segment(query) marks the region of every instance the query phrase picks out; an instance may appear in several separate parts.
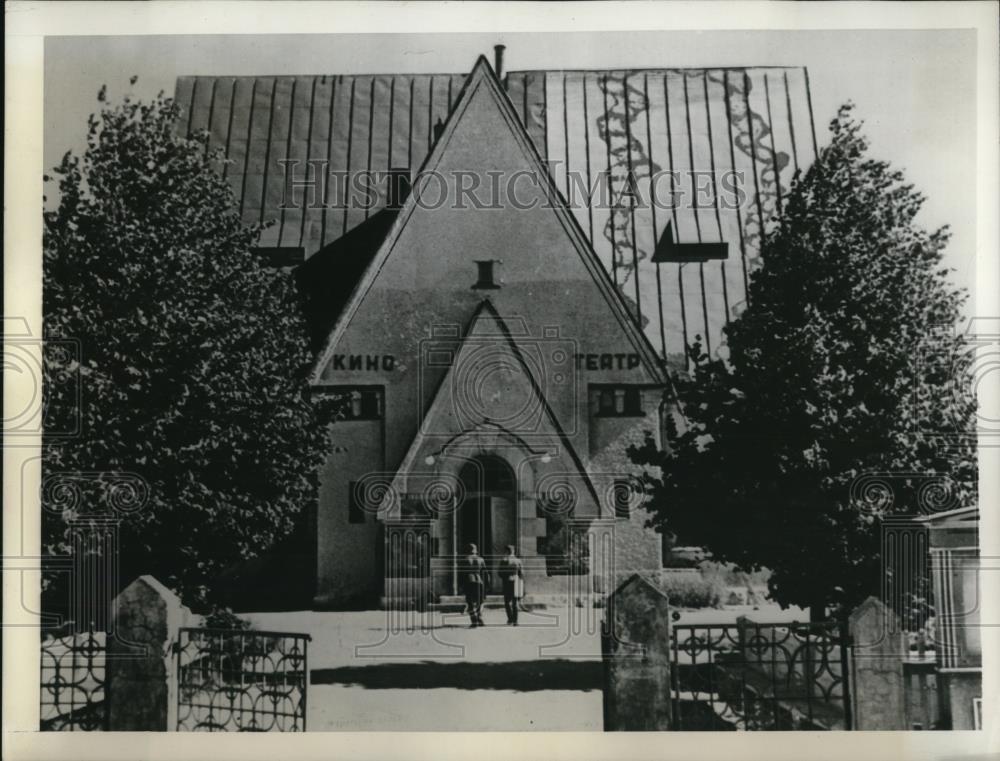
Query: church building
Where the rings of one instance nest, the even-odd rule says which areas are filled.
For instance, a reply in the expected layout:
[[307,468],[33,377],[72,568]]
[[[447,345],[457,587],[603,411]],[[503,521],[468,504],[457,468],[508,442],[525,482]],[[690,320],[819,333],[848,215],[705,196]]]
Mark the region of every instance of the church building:
[[689,367],[685,347],[697,342],[712,356],[724,351],[723,327],[746,305],[747,285],[784,192],[817,155],[807,75],[803,68],[655,69],[592,71],[502,71],[502,48],[492,65],[482,56],[467,74],[426,74],[180,78],[176,94],[186,132],[208,130],[210,148],[224,147],[226,174],[247,222],[275,221],[261,237],[260,250],[278,266],[292,267],[301,289],[316,354],[309,382],[312,395],[348,395],[346,414],[332,426],[332,447],[322,473],[314,523],[316,608],[362,598],[430,604],[460,593],[455,562],[472,542],[492,566],[511,544],[523,560],[528,595],[600,595],[622,577],[663,567],[664,539],[649,526],[629,448],[650,436],[660,444],[667,416],[679,416],[669,378]]

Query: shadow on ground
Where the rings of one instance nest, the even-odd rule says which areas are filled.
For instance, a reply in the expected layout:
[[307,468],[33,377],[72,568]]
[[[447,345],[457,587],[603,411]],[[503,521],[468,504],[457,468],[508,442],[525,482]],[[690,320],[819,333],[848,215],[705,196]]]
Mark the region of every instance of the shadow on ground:
[[483,663],[426,661],[411,663],[387,663],[312,670],[310,682],[314,685],[333,684],[360,686],[369,689],[418,689],[449,688],[475,690],[489,689],[522,691],[575,690],[587,691],[601,689],[603,681],[602,663],[597,661],[549,660],[543,661],[488,662]]

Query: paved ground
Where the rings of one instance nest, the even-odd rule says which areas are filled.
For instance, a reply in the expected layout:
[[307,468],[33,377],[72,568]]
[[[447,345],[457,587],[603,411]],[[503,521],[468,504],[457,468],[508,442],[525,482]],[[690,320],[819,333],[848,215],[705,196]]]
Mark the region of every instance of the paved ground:
[[[464,730],[550,730],[601,731],[602,725],[600,642],[601,609],[572,608],[521,613],[520,627],[506,627],[504,610],[484,610],[487,627],[469,630],[464,615],[386,611],[261,613],[246,615],[260,629],[309,633],[312,637],[308,656],[311,675],[307,722],[309,731]],[[682,611],[680,623],[731,623],[740,614],[761,621],[808,620],[801,611],[758,609]]]
[[307,721],[309,731],[350,730],[600,730],[602,711],[599,624],[599,610],[573,609],[558,614],[550,611],[523,613],[519,627],[507,627],[503,610],[485,610],[486,627],[469,630],[466,617],[456,614],[389,613],[380,611],[323,613],[311,612],[249,614],[249,618],[261,629],[310,633],[313,637],[309,647],[310,684]]

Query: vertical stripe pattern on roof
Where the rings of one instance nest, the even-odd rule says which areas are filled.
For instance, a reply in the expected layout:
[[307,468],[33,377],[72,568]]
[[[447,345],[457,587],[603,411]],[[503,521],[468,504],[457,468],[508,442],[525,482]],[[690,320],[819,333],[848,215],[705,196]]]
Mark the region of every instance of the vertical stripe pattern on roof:
[[[550,168],[554,180],[627,305],[653,345],[675,366],[685,366],[685,346],[700,337],[703,348],[719,349],[724,325],[745,307],[749,274],[757,267],[768,229],[796,171],[804,171],[817,155],[807,73],[804,68],[743,68],[735,69],[661,69],[590,71],[510,71],[505,78],[507,93],[526,130]],[[398,166],[418,171],[462,89],[465,74],[178,78],[175,98],[182,109],[179,131],[208,130],[210,149],[223,148],[227,160],[218,167],[232,186],[246,222],[272,221],[261,240],[261,246],[302,246],[308,257],[373,215],[385,200],[385,192],[366,193],[367,178]],[[727,242],[729,259],[704,263],[653,263],[653,250],[669,222],[676,242]],[[315,188],[286,186],[286,172],[294,168],[294,176],[303,182],[327,175]],[[377,203],[366,209],[366,195]]]

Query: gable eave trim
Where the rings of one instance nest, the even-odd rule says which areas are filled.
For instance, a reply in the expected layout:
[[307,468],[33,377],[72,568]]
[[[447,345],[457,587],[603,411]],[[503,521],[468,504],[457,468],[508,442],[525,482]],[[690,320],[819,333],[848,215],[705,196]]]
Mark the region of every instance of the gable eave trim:
[[555,214],[612,312],[642,360],[646,370],[658,385],[671,386],[669,376],[649,340],[628,312],[610,277],[545,166],[538,148],[527,133],[502,85],[484,57],[480,57],[459,93],[454,107],[446,121],[441,135],[417,172],[416,181],[400,212],[364,274],[352,290],[346,306],[341,312],[309,373],[309,385],[322,385],[322,374],[342,336],[389,257],[417,205],[418,187],[422,175],[439,164],[452,138],[457,125],[479,87],[485,82],[514,138],[539,176],[545,179],[544,191]]
[[[427,422],[437,408],[442,394],[447,387],[459,355],[477,323],[487,312],[500,328],[503,338],[521,364],[532,391],[541,402],[544,416],[551,426],[564,452],[585,484],[599,511],[603,509],[598,493],[589,472],[573,446],[538,383],[530,371],[521,350],[503,318],[488,299],[484,299],[476,308],[452,362],[438,386],[416,433],[394,476],[394,480],[412,467],[424,443],[431,435],[426,431]],[[493,427],[523,444],[528,451],[532,451],[530,444],[517,433],[490,421],[482,421],[480,425]],[[466,431],[456,431],[448,443],[466,434],[476,432],[477,428]]]

